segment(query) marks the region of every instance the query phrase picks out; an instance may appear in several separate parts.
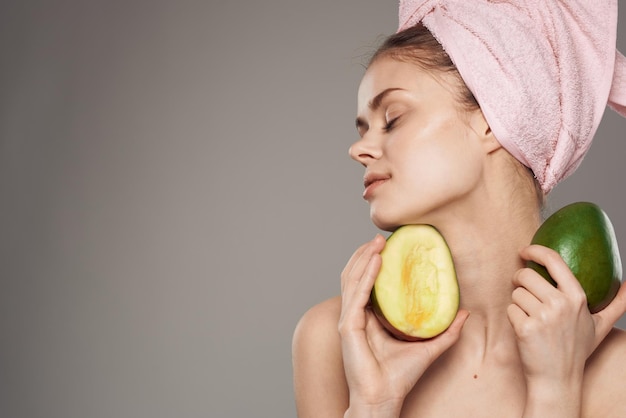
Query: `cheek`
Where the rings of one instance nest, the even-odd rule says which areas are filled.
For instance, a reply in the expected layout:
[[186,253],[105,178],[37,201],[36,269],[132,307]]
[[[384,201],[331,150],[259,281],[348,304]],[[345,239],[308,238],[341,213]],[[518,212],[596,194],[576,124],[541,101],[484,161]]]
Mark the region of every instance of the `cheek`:
[[409,177],[418,184],[425,185],[447,190],[451,192],[455,189],[464,189],[474,185],[482,170],[482,161],[478,152],[461,139],[456,141],[441,141],[435,146],[423,147],[412,161],[407,158],[405,162],[405,167],[409,173]]

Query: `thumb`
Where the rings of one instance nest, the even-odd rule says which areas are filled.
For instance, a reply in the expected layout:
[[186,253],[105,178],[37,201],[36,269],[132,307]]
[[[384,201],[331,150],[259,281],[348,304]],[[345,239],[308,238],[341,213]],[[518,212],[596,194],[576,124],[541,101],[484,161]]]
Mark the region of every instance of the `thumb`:
[[615,324],[626,311],[626,280],[621,286],[613,300],[603,309],[593,315],[596,332],[596,347],[611,330]]
[[454,320],[446,331],[430,340],[430,352],[433,361],[440,355],[454,344],[459,339],[461,331],[466,321],[470,314],[470,312],[464,309],[460,309],[457,314]]

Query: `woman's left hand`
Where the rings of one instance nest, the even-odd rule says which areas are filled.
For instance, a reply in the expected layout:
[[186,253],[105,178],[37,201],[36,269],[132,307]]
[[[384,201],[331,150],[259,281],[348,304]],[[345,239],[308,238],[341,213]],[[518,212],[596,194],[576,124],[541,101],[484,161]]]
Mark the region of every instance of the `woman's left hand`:
[[550,275],[558,285],[554,287],[533,269],[525,268],[518,271],[513,280],[515,288],[512,295],[512,303],[508,308],[508,316],[517,337],[518,348],[528,386],[537,384],[543,387],[581,387],[585,363],[587,359],[607,335],[621,316],[626,310],[626,285],[622,285],[616,297],[606,308],[592,315],[587,306],[586,296],[581,286],[559,254],[550,248],[533,244],[522,250],[521,255],[525,260],[532,260],[546,267]]

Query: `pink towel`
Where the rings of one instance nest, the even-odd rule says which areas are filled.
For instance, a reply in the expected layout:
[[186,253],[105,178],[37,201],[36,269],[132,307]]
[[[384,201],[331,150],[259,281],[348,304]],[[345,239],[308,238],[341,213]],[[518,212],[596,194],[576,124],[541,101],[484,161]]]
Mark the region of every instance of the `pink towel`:
[[456,65],[462,77],[478,101],[497,139],[516,158],[531,169],[546,193],[578,167],[590,145],[607,105],[626,118],[626,58],[616,50],[617,16],[617,0],[400,0],[399,31],[422,22],[440,42]]

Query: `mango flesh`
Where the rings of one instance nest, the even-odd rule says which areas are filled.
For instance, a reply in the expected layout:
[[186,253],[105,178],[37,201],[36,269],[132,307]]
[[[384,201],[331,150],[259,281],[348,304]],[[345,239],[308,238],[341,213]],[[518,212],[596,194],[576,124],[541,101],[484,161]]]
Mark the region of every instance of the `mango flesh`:
[[381,254],[382,264],[371,294],[371,302],[373,311],[383,326],[393,335],[402,340],[413,341],[431,338],[446,330],[454,319],[459,308],[459,288],[453,261],[450,251],[444,239],[436,229],[429,225],[407,225],[399,228],[388,237],[386,245]]
[[[594,313],[600,311],[612,301],[620,286],[622,278],[622,266],[617,241],[611,221],[604,211],[598,205],[588,202],[576,202],[561,208],[545,220],[536,232],[531,243],[542,245],[553,249],[559,253],[585,291],[590,312]],[[527,266],[533,269],[556,286],[555,282],[550,276],[546,268],[534,262],[528,262]]]

